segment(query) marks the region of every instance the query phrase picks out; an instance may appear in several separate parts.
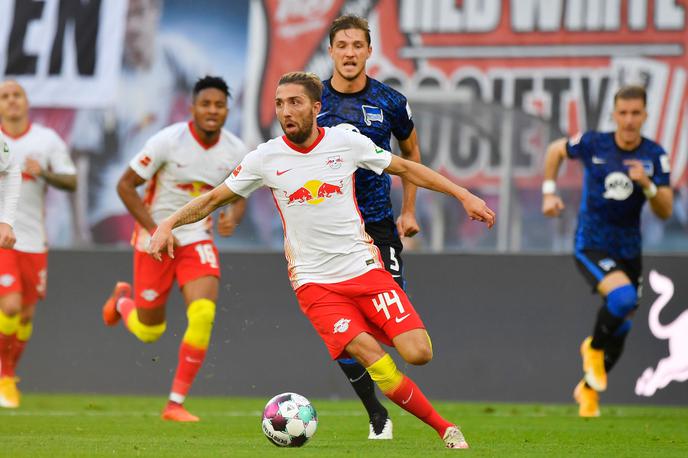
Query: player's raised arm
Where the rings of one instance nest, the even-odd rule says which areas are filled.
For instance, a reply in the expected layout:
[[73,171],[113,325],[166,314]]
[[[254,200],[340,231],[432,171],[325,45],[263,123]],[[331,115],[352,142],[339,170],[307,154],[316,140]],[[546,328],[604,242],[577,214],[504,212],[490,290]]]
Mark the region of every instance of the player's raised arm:
[[486,223],[489,229],[495,224],[495,213],[486,204],[483,200],[471,193],[463,187],[457,185],[440,174],[419,163],[414,162],[392,155],[390,164],[384,171],[401,177],[406,179],[417,186],[451,195],[461,202],[466,212],[471,219]]
[[201,220],[218,208],[233,202],[242,197],[233,192],[223,182],[211,191],[195,198],[179,209],[159,224],[150,241],[148,251],[156,260],[161,260],[161,251],[166,248],[169,256],[174,259],[174,238],[172,234],[172,229],[187,224],[193,223]]
[[561,165],[567,156],[566,148],[567,138],[562,138],[550,143],[547,149],[545,160],[542,190],[543,196],[542,212],[545,216],[552,217],[559,216],[564,207],[563,201],[556,193],[556,181]]

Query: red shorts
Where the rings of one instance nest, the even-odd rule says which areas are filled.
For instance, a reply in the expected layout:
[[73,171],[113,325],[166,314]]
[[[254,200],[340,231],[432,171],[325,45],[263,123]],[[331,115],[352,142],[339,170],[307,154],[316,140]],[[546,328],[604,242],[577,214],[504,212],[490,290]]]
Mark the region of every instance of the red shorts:
[[302,311],[308,318],[325,343],[332,358],[336,359],[348,356],[344,349],[354,337],[363,332],[369,333],[382,343],[391,346],[393,338],[409,330],[426,328],[405,293],[386,270],[374,269],[362,275],[343,282],[332,284],[307,283],[296,290],[296,295]]
[[13,292],[18,292],[22,294],[22,306],[30,306],[35,304],[41,299],[45,298],[47,283],[47,253],[30,253],[9,249],[0,249],[0,297]]
[[176,248],[174,259],[163,253],[162,261],[158,261],[145,252],[134,250],[134,295],[136,306],[144,308],[154,308],[164,305],[166,302],[175,278],[180,288],[190,281],[207,276],[220,277],[219,258],[217,249],[212,241],[205,240],[188,245]]

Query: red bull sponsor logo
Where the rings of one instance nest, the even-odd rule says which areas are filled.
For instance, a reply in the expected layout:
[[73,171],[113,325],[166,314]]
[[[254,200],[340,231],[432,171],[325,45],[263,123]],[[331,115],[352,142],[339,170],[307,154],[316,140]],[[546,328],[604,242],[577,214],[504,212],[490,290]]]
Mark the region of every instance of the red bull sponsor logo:
[[338,194],[342,195],[343,194],[341,182],[337,185],[316,180],[310,180],[295,191],[290,194],[285,193],[288,199],[287,206],[298,204],[302,204],[317,205],[321,203],[326,199],[330,198]]
[[214,187],[204,182],[196,181],[189,183],[180,183],[176,185],[177,188],[189,194],[190,196],[195,197],[206,193],[212,190]]

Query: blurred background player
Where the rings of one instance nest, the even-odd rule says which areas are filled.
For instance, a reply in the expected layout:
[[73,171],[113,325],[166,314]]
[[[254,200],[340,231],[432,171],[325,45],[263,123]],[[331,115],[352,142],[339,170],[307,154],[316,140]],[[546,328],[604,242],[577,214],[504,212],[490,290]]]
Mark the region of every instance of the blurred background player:
[[[118,194],[137,222],[134,237],[134,297],[129,283],[119,282],[103,308],[103,320],[112,327],[122,318],[125,326],[140,340],[147,343],[155,342],[166,331],[165,304],[175,279],[181,289],[187,308],[188,326],[180,347],[178,364],[168,403],[161,416],[166,420],[181,421],[198,421],[198,417],[191,415],[182,405],[205,356],[209,344],[215,313],[220,271],[217,249],[212,239],[212,223],[209,218],[174,232],[177,242],[174,258],[167,257],[160,263],[144,253],[149,239],[160,221],[195,197],[208,191],[227,177],[246,154],[246,147],[238,138],[223,128],[228,112],[228,88],[223,78],[206,76],[194,85],[191,109],[192,120],[187,123],[178,123],[164,129],[149,140],[137,156],[133,158],[118,184]],[[231,215],[220,212],[217,231],[227,237],[241,218],[245,208],[243,199],[233,207]],[[135,189],[146,182],[148,186],[143,200]]]
[[0,406],[14,408],[19,407],[20,395],[16,385],[15,368],[32,333],[35,308],[37,301],[45,297],[47,282],[47,243],[45,223],[45,196],[48,185],[67,191],[74,191],[77,185],[76,170],[65,143],[53,130],[38,124],[31,124],[29,117],[29,101],[23,88],[16,81],[6,81],[0,84],[0,114],[1,126],[8,145],[21,169],[21,186],[15,226],[16,242],[13,249],[0,249],[0,331]]
[[668,219],[672,214],[673,194],[669,185],[670,171],[668,156],[661,146],[641,135],[641,129],[647,117],[645,89],[638,86],[625,86],[614,95],[613,118],[617,126],[614,132],[588,132],[571,140],[560,139],[550,144],[546,155],[543,188],[543,214],[552,217],[559,216],[564,207],[562,200],[556,193],[555,181],[562,163],[567,158],[580,160],[585,170],[582,201],[579,211],[574,250],[576,263],[585,278],[604,301],[597,315],[592,336],[585,339],[580,348],[583,360],[584,377],[576,387],[574,393],[581,417],[599,416],[599,393],[607,388],[607,374],[619,359],[631,325],[631,316],[637,306],[642,278],[640,216],[643,205],[648,200],[653,212],[662,219]]
[[[0,248],[10,249],[14,246],[16,239],[13,228],[15,223],[16,211],[19,196],[21,180],[21,175],[20,168],[10,151],[9,147],[4,140],[4,136],[0,132]],[[4,279],[0,278],[0,284],[4,283]]]
[[400,158],[377,146],[367,137],[343,129],[318,127],[316,117],[321,107],[322,84],[314,73],[293,72],[281,76],[275,98],[276,114],[285,135],[271,140],[249,153],[225,182],[206,195],[195,199],[163,221],[151,241],[149,252],[159,259],[163,250],[168,253],[174,249],[173,228],[195,224],[214,209],[250,194],[263,185],[270,187],[282,219],[289,276],[302,310],[325,343],[333,359],[352,356],[363,365],[389,399],[436,430],[448,449],[469,448],[458,427],[440,416],[413,381],[398,370],[392,358],[382,348],[379,342],[394,345],[406,362],[416,365],[426,364],[432,357],[432,346],[424,325],[403,290],[383,267],[379,251],[365,231],[355,200],[354,173],[359,166],[381,174],[384,170],[402,176],[417,184],[452,196],[460,201],[469,217],[493,227],[495,215],[482,200],[425,166]]
[[71,137],[76,160],[84,186],[78,193],[77,205],[80,239],[97,243],[129,243],[135,220],[123,205],[116,192],[117,183],[122,171],[150,137],[172,123],[185,119],[187,115],[188,95],[197,79],[211,72],[210,60],[190,41],[180,34],[162,33],[159,26],[163,5],[163,0],[129,0],[127,13],[122,66],[115,106],[107,110],[82,110],[77,113]]
[[[318,117],[318,125],[326,127],[348,124],[369,138],[379,147],[391,152],[390,142],[392,133],[398,141],[402,157],[420,163],[420,151],[410,108],[405,97],[394,89],[366,75],[366,63],[372,52],[370,33],[367,19],[355,16],[342,16],[335,20],[329,30],[329,52],[334,67],[331,79],[323,81],[322,109]],[[368,169],[358,169],[355,176],[357,202],[365,223],[365,228],[380,251],[385,267],[401,287],[406,288],[401,255],[403,247],[400,237],[412,237],[420,231],[415,215],[416,186],[402,178],[403,195],[401,212],[395,223],[390,195],[391,177],[385,173],[379,175]],[[338,362],[366,409],[370,419],[369,439],[393,439],[393,426],[386,409],[377,399],[373,381],[365,369],[353,359],[342,359]]]

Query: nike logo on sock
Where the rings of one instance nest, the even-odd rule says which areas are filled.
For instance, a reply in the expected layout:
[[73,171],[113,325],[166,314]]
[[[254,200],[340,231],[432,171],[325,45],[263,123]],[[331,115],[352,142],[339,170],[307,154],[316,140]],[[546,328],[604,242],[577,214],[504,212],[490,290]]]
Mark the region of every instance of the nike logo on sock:
[[413,391],[413,387],[409,396],[406,400],[402,400],[402,404],[405,405],[410,401],[413,395],[414,389]]
[[186,358],[185,356],[185,360],[190,363],[194,364],[198,364],[202,363],[202,360],[189,357],[188,355]]
[[349,378],[349,381],[352,383],[354,383],[360,380],[365,376],[367,372],[364,371],[360,376],[354,379]]

